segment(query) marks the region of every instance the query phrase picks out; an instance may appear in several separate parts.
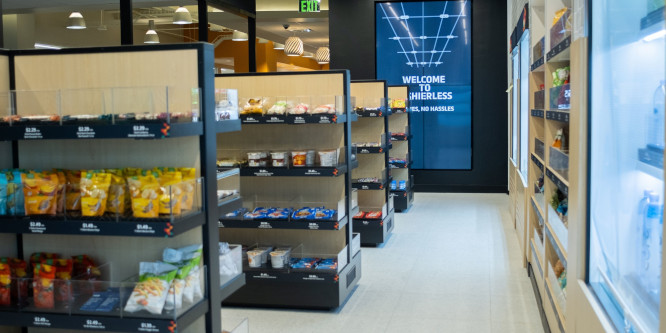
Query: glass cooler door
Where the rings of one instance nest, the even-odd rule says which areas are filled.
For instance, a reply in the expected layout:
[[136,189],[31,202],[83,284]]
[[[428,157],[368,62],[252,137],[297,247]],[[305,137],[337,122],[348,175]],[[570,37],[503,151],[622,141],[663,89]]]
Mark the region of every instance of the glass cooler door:
[[657,332],[659,325],[664,189],[664,155],[665,51],[664,0],[592,0],[591,45],[590,145],[589,176],[590,186],[588,282],[619,332]]

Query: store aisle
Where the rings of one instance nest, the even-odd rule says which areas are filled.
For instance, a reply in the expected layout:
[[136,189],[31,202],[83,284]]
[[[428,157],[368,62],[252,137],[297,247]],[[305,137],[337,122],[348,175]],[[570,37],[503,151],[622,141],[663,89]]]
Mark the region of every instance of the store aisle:
[[223,308],[222,313],[223,327],[228,329],[243,318],[250,318],[250,333],[279,332],[491,332],[541,332],[542,328],[531,284],[522,265],[515,231],[510,223],[508,195],[499,194],[416,194],[414,205],[408,213],[396,214],[396,225],[392,236],[382,248],[363,248],[363,275],[358,287],[342,309],[333,312],[235,308]]

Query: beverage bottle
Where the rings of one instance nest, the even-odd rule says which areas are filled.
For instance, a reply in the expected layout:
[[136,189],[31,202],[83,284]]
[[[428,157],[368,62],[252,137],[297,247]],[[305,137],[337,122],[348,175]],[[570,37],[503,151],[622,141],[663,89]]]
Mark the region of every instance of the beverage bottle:
[[666,98],[666,81],[661,80],[659,86],[655,91],[653,97],[653,107],[652,112],[649,113],[648,118],[648,125],[647,132],[648,136],[647,141],[648,146],[649,146],[663,150],[665,141],[664,138],[664,117]]
[[643,238],[642,265],[643,263],[643,278],[644,284],[650,296],[654,301],[658,302],[660,293],[661,277],[661,257],[662,241],[663,219],[663,205],[659,201],[659,195],[654,192],[650,192],[647,203],[644,209]]

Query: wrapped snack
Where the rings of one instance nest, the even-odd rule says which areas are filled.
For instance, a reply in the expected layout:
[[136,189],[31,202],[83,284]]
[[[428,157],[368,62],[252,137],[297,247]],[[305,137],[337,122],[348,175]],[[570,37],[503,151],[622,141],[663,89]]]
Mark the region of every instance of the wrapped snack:
[[288,109],[288,113],[294,115],[302,115],[308,113],[309,109],[309,105],[304,103],[300,103],[298,104],[292,108],[290,108]]
[[123,215],[127,212],[128,204],[130,201],[129,193],[127,190],[126,181],[123,175],[123,171],[119,169],[107,169],[106,172],[111,176],[106,207],[106,212],[116,214]]
[[391,99],[391,104],[392,108],[406,108],[406,103],[405,99],[393,99],[392,101]]
[[163,173],[160,177],[159,212],[160,214],[179,215],[181,214],[181,209],[183,192],[181,188],[182,180],[182,173],[177,171],[169,171]]
[[352,219],[362,219],[364,218],[366,213],[362,211],[361,211],[352,217],[354,218]]
[[107,173],[103,173],[95,171],[87,171],[81,173],[81,181],[80,185],[81,195],[82,216],[102,216],[106,210],[107,201],[109,188],[111,183],[111,175]]
[[241,208],[229,213],[228,212],[225,216],[224,214],[224,218],[229,219],[235,219],[240,217],[244,215],[247,210],[246,208]]
[[140,168],[124,168],[123,171],[123,175],[126,177],[139,176],[143,175],[143,170]]
[[131,197],[133,216],[137,218],[155,218],[159,217],[159,201],[158,199],[159,183],[154,175],[149,175],[147,176],[135,176],[127,178],[127,180]]
[[296,209],[292,215],[292,219],[296,220],[311,219],[311,218],[314,214],[314,210],[312,208],[307,207],[297,210]]
[[64,212],[65,202],[65,193],[66,179],[64,170],[60,169],[52,170],[58,177],[58,184],[56,192],[56,213],[61,216]]
[[185,280],[185,284],[183,292],[183,299],[185,302],[192,303],[203,298],[203,291],[201,283],[201,268],[200,266],[202,250],[202,245],[194,245],[178,250],[184,253],[184,258],[190,262],[191,268]]
[[67,170],[65,173],[66,182],[65,187],[65,210],[69,212],[75,211],[80,212],[81,210],[81,194],[80,187],[81,175],[82,171],[76,170]]
[[21,171],[16,170],[5,174],[8,178],[7,197],[7,203],[8,211],[9,215],[14,216],[23,216],[26,214],[25,209],[25,202],[22,179],[23,177]]
[[309,217],[310,219],[321,220],[332,220],[336,213],[336,210],[326,209],[323,207],[319,208],[316,208],[314,214]]
[[55,216],[57,207],[56,202],[56,192],[58,185],[58,178],[56,174],[45,174],[32,172],[30,173],[22,174],[23,189],[25,210],[27,215],[50,215]]
[[249,99],[243,107],[243,108],[240,113],[241,115],[258,114],[260,115],[263,114],[264,104],[264,100],[260,98],[252,98],[254,99]]
[[292,104],[288,101],[277,101],[267,112],[268,115],[284,115],[287,111],[288,108],[290,108],[290,104]]
[[194,245],[176,250],[167,248],[163,253],[163,260],[166,262],[178,267],[178,271],[169,289],[169,295],[166,300],[165,309],[170,310],[182,308],[182,304],[184,297],[187,302],[193,303],[194,298],[194,288],[201,289],[199,281],[190,281],[188,286],[187,279],[195,265],[198,267],[200,261],[202,246],[198,245]]
[[11,289],[12,279],[11,269],[9,264],[0,262],[0,306],[7,306],[11,305]]
[[288,219],[291,212],[291,209],[287,208],[282,208],[284,209],[276,209],[273,211],[267,214],[266,218],[271,219],[284,219],[284,220]]
[[55,293],[55,302],[67,302],[73,299],[72,294],[71,284],[73,269],[73,263],[72,259],[47,259],[42,262],[50,266],[55,267],[55,275],[56,279],[54,283]]
[[310,269],[314,268],[319,261],[319,259],[315,258],[293,258],[290,260],[290,264],[291,268],[296,269]]
[[30,266],[29,267],[29,272],[35,271],[34,270],[34,268],[37,264],[50,259],[58,259],[59,255],[55,253],[39,252],[37,252],[30,255],[29,262]]
[[4,172],[0,172],[0,216],[8,215],[8,204],[7,206],[8,190],[9,183],[7,177],[7,176]]
[[191,210],[193,207],[196,185],[195,179],[196,175],[196,168],[178,168],[177,171],[181,172],[183,181],[181,188],[183,192],[181,203],[181,210],[184,211]]
[[156,315],[161,314],[168,296],[168,290],[177,273],[178,268],[170,264],[158,262],[140,262],[140,278],[125,306],[124,310],[131,313],[144,310]]
[[337,259],[323,259],[316,264],[318,265],[314,268],[317,269],[333,270],[337,269]]
[[55,307],[54,300],[54,280],[56,276],[56,271],[53,266],[42,263],[39,263],[34,266],[33,291],[34,306],[37,308],[52,309]]
[[380,211],[369,211],[371,212],[367,212],[365,218],[368,219],[381,219],[382,217],[382,212]]
[[312,112],[312,114],[335,114],[336,112],[335,105],[331,104],[323,104],[325,105],[320,105],[315,108]]
[[15,258],[10,259],[8,258],[2,258],[7,262],[3,262],[9,264],[11,270],[13,281],[11,292],[11,296],[13,301],[17,304],[22,303],[18,300],[23,300],[28,297],[29,285],[27,263],[23,260]]

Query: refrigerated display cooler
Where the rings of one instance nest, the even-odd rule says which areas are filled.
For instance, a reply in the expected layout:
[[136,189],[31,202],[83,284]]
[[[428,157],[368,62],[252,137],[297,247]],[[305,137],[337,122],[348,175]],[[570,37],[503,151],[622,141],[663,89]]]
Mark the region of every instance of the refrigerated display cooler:
[[589,251],[587,281],[616,329],[622,332],[657,332],[659,328],[664,194],[664,156],[665,50],[664,0],[591,0],[590,87],[589,216]]

